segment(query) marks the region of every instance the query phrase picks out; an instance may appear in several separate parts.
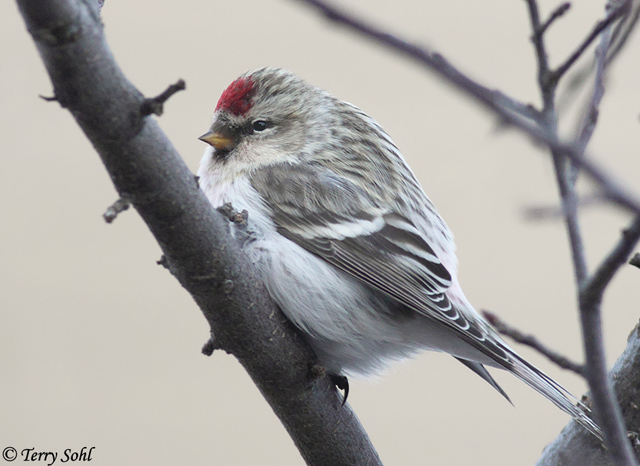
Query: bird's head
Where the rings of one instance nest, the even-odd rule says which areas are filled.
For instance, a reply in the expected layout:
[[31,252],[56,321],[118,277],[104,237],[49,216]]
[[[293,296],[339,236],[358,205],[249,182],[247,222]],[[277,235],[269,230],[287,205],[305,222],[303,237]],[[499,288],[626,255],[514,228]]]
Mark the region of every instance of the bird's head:
[[305,82],[288,71],[272,68],[264,68],[259,70],[246,73],[232,82],[222,94],[217,104],[210,130],[199,138],[212,147],[211,159],[214,164],[230,164],[244,172],[274,163],[290,162],[294,163],[314,148],[314,141],[321,140],[325,131],[330,131],[330,125],[325,121],[329,113],[323,110],[331,100],[329,95]]

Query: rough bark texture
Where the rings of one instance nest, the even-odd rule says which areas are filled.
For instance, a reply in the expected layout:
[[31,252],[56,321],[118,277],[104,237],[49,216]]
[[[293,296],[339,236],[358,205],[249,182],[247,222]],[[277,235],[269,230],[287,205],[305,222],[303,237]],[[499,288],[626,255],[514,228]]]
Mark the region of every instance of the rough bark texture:
[[[636,327],[629,337],[628,344],[624,352],[618,359],[610,373],[616,394],[620,404],[631,442],[634,448],[636,457],[640,459],[640,443],[639,439],[640,425],[640,327]],[[613,466],[614,464],[607,452],[594,438],[576,423],[572,421],[550,445],[544,451],[536,466]]]
[[153,119],[144,115],[142,108],[145,99],[119,70],[104,40],[97,1],[93,0],[19,0],[18,5],[50,75],[58,102],[71,112],[100,155],[120,195],[132,203],[146,223],[164,252],[167,266],[197,302],[211,326],[214,337],[212,347],[220,348],[234,355],[246,369],[290,434],[306,462],[313,465],[350,464],[381,464],[377,454],[349,405],[343,407],[329,378],[320,372],[309,370],[315,360],[314,354],[271,300],[229,232],[229,222],[215,212],[199,188],[195,179]]

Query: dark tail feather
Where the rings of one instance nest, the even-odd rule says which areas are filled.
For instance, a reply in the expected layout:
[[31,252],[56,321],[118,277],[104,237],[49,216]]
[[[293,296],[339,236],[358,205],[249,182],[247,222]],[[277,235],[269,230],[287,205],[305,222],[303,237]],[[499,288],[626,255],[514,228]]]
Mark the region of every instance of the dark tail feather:
[[509,397],[506,393],[498,384],[481,363],[455,357],[459,361],[478,375],[487,382],[503,396],[513,405]]

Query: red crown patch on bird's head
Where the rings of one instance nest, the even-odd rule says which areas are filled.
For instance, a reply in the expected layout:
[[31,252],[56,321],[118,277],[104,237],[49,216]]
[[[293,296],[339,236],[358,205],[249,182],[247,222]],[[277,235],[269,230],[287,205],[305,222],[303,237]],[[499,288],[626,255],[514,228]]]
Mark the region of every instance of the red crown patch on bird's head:
[[240,116],[244,115],[251,107],[251,101],[254,91],[254,81],[250,78],[241,77],[232,82],[222,94],[216,106],[216,111],[222,109],[229,111],[232,115]]

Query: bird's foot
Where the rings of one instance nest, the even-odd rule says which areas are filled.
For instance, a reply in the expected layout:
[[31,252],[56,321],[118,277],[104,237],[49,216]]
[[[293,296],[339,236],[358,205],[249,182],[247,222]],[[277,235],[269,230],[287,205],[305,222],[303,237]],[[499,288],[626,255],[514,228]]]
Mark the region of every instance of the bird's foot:
[[342,406],[344,406],[347,400],[349,392],[349,384],[347,376],[332,374],[328,374],[331,380],[337,388],[344,391],[343,401],[342,402]]

